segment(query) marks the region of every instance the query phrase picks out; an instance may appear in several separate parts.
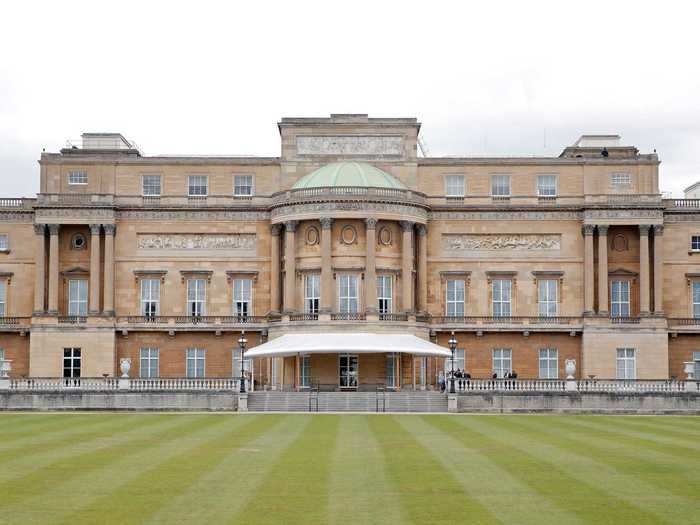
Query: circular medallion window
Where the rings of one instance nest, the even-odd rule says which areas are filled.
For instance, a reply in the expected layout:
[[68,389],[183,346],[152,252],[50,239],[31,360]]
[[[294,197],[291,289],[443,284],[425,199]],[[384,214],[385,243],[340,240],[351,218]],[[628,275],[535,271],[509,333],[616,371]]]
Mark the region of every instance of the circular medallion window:
[[391,245],[392,239],[392,234],[391,230],[387,227],[382,227],[379,231],[378,240],[379,244],[386,246]]
[[72,236],[71,241],[71,248],[74,250],[82,250],[86,248],[87,244],[86,238],[82,233],[77,233]]
[[311,226],[306,229],[305,235],[306,243],[308,245],[317,245],[319,242],[319,232],[317,228]]
[[628,240],[623,234],[618,234],[613,237],[612,242],[612,249],[619,252],[628,250]]
[[348,245],[355,243],[357,235],[354,227],[350,225],[347,225],[342,228],[341,233],[341,242]]

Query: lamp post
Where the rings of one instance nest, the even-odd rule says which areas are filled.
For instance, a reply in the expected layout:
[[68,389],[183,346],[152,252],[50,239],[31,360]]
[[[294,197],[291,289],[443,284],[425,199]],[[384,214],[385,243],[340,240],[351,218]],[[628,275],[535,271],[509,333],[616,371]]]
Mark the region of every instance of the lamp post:
[[240,376],[239,383],[240,381],[240,386],[239,393],[246,393],[245,385],[244,364],[244,354],[247,342],[243,330],[237,344],[239,344],[241,358],[240,359]]
[[449,393],[454,395],[455,391],[454,365],[455,354],[457,343],[454,333],[454,331],[452,331],[450,340],[448,342],[451,352],[451,369],[450,384],[450,388]]

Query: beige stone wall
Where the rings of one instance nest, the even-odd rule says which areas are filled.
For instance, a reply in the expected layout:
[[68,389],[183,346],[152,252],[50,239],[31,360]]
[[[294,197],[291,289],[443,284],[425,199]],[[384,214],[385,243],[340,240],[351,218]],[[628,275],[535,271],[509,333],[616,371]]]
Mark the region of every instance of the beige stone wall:
[[664,258],[664,311],[668,317],[693,317],[692,302],[690,282],[697,279],[694,277],[687,278],[686,274],[695,274],[700,273],[700,253],[690,253],[690,246],[691,235],[700,235],[700,221],[695,222],[670,222],[665,225],[663,238]]
[[10,222],[0,221],[0,234],[8,234],[10,252],[6,253],[0,252],[0,274],[11,273],[11,277],[0,277],[7,285],[7,295],[6,316],[19,317],[31,316],[33,308],[34,272],[34,263],[35,237],[32,224],[24,222]]
[[115,335],[114,330],[108,327],[103,329],[89,328],[78,330],[73,328],[49,327],[44,327],[40,330],[33,330],[30,342],[30,359],[29,374],[33,377],[61,377],[63,373],[63,356],[64,348],[81,348],[81,377],[101,377],[104,373],[111,376],[115,374],[117,365],[115,347]]
[[656,379],[669,377],[669,347],[668,336],[665,331],[619,330],[592,330],[583,332],[582,369],[582,378],[593,374],[599,378],[616,378],[617,348],[636,348],[636,369],[637,379]]

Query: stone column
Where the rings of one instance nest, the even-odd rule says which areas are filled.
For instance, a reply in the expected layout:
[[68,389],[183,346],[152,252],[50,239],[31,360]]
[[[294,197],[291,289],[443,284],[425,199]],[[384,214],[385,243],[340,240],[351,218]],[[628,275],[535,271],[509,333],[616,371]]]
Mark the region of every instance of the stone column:
[[594,260],[593,237],[595,226],[587,224],[582,227],[582,233],[584,237],[584,315],[592,315],[594,312]]
[[332,261],[332,227],[333,219],[329,217],[323,217],[320,219],[321,229],[321,266],[320,289],[320,313],[325,314],[329,314],[333,311],[334,293]]
[[50,237],[49,250],[49,268],[48,313],[54,315],[58,315],[58,296],[59,274],[59,237],[60,225],[56,224],[48,225]]
[[377,295],[376,258],[376,229],[377,219],[373,218],[365,218],[366,226],[366,252],[365,275],[365,309],[368,314],[376,314],[378,310]]
[[664,225],[653,225],[654,241],[654,315],[663,316],[663,288],[664,284],[663,273],[664,256],[663,249],[663,237]]
[[270,253],[271,259],[270,296],[270,309],[271,313],[280,313],[280,273],[280,242],[281,224],[276,224],[271,226],[271,249]]
[[100,311],[100,240],[101,224],[90,224],[91,235],[90,250],[90,270],[89,293],[89,315],[98,315]]
[[403,234],[402,235],[402,295],[403,299],[402,304],[403,310],[408,313],[413,312],[413,229],[414,223],[407,221],[400,221]]
[[649,315],[650,309],[650,294],[649,241],[649,235],[650,225],[639,225],[640,241],[640,291],[640,315]]
[[608,239],[607,235],[609,226],[605,225],[598,225],[598,293],[599,297],[598,302],[598,313],[602,316],[609,316],[608,305]]
[[34,231],[36,235],[35,258],[35,272],[34,295],[34,314],[43,314],[45,311],[45,267],[46,263],[45,236],[45,224],[34,224]]
[[423,313],[427,313],[427,229],[427,225],[417,225],[418,247],[417,287],[418,288],[417,303],[417,310]]
[[295,297],[296,293],[295,284],[296,275],[295,244],[295,233],[298,221],[287,221],[285,224],[285,282],[284,305],[284,313],[293,313],[295,310]]
[[114,239],[116,226],[112,224],[106,224],[103,226],[105,235],[104,260],[104,284],[103,313],[106,316],[114,316]]

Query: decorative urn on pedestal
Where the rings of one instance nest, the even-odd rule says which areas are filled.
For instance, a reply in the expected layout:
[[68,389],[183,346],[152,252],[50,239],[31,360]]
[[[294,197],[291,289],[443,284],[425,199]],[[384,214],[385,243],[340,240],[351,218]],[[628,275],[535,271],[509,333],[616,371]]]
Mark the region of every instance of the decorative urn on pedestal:
[[121,358],[120,360],[120,364],[121,378],[129,378],[129,374],[131,366],[131,359],[129,358]]
[[567,375],[566,379],[568,380],[572,380],[575,378],[574,375],[576,371],[576,361],[573,359],[567,359],[565,362],[565,371]]

